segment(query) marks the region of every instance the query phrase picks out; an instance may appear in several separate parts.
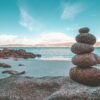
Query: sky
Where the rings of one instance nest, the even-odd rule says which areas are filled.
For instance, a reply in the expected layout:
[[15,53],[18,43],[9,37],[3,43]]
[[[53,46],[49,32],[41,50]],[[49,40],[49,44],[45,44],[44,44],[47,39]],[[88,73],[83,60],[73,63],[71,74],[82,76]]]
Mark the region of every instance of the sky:
[[82,27],[89,27],[90,29],[90,33],[94,34],[97,38],[98,41],[100,41],[100,10],[100,0],[0,0],[0,44],[35,44],[48,43],[46,44],[69,42],[73,42],[75,37],[78,33],[78,29]]

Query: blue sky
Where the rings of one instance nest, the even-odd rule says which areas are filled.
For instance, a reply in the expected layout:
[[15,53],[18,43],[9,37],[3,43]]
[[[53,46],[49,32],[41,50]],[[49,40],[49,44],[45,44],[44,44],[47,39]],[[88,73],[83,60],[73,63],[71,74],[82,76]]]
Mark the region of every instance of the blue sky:
[[100,20],[99,22],[100,16],[100,0],[0,0],[0,42],[1,44],[14,43],[32,44],[39,43],[51,43],[66,42],[73,41],[73,39],[78,33],[78,29],[85,26],[89,27],[91,31],[89,32],[95,35],[99,40],[100,36]]

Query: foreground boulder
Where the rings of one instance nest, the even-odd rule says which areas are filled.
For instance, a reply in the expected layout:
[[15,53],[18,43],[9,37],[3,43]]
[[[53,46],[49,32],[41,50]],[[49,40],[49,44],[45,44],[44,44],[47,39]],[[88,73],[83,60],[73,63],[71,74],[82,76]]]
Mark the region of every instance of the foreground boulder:
[[67,78],[66,81],[61,87],[58,91],[56,91],[49,96],[44,100],[100,100],[100,87],[89,87],[75,82],[71,80],[69,79],[71,78]]
[[68,77],[48,77],[36,78],[20,76],[15,76],[4,79],[1,79],[0,82],[0,100],[100,100],[100,87],[90,87],[80,84],[76,82],[75,82]]

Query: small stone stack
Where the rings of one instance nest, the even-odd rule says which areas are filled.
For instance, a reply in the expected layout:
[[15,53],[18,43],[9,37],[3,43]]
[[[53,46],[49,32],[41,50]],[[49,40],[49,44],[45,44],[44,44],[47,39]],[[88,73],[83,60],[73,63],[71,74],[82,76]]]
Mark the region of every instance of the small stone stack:
[[96,68],[95,69],[95,65],[98,63],[97,60],[98,56],[96,54],[92,53],[94,49],[93,45],[96,43],[96,39],[95,36],[89,33],[89,28],[85,27],[80,29],[79,28],[79,32],[80,34],[76,36],[76,39],[77,43],[73,44],[71,48],[71,51],[76,54],[72,59],[72,63],[77,66],[73,68],[70,71],[70,75],[71,79],[72,79],[77,82],[87,85],[93,86],[97,86],[100,85],[100,70]]

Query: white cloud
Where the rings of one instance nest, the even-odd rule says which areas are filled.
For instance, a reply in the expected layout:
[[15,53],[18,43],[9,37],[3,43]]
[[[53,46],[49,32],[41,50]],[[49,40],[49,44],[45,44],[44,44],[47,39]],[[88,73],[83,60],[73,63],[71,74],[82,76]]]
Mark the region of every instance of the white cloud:
[[64,5],[64,7],[61,17],[63,19],[67,19],[74,18],[76,16],[78,16],[76,15],[82,11],[82,4],[76,3],[78,4],[68,4]]
[[40,35],[39,34],[37,38],[37,36],[35,37],[31,37],[33,36],[29,37],[26,36],[22,37],[15,35],[0,35],[0,44],[4,45],[5,44],[34,44],[32,45],[39,44],[50,44],[61,43],[72,42],[75,40],[73,38],[63,33],[51,32],[53,33],[45,33]]
[[34,42],[32,38],[24,37],[25,36],[21,37],[16,35],[0,35],[0,45],[11,44],[32,44]]
[[35,29],[35,31],[39,30],[40,26],[41,27],[40,23],[27,12],[28,11],[23,8],[20,8],[20,16],[21,14],[20,25],[21,25],[30,31],[34,31]]
[[0,35],[0,44],[4,44],[11,43],[18,37],[14,35]]
[[53,33],[49,33],[41,34],[39,39],[38,43],[47,44],[60,43],[73,42],[75,40],[73,38],[63,33],[51,32]]
[[17,37],[14,35],[0,35],[0,40],[3,41],[7,41],[7,40],[11,41],[15,39]]
[[100,38],[97,38],[97,42],[100,42]]

